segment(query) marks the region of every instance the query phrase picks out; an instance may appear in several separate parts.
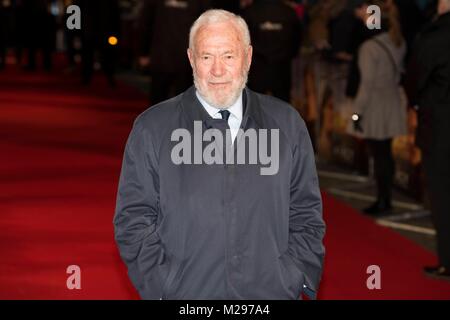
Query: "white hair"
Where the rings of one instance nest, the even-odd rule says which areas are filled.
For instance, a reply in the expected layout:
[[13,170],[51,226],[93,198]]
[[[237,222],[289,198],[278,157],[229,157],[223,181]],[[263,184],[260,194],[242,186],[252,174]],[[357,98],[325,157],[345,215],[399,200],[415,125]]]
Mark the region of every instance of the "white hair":
[[229,12],[225,10],[217,9],[206,10],[202,15],[201,14],[193,24],[190,30],[189,39],[189,48],[194,51],[195,43],[195,38],[197,33],[199,29],[205,26],[212,24],[227,22],[232,22],[238,30],[242,41],[245,48],[251,45],[250,37],[250,33],[247,24],[243,18],[233,13]]

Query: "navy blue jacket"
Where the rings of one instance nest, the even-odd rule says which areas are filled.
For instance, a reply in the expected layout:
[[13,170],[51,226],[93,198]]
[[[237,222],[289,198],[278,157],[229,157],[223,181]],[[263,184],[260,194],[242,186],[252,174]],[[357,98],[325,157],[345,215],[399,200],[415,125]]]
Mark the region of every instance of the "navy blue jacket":
[[[126,145],[118,190],[116,210],[114,219],[115,237],[122,258],[128,267],[129,277],[143,299],[300,299],[302,291],[314,299],[320,282],[324,255],[323,239],[325,227],[322,217],[322,205],[311,142],[304,123],[296,110],[289,105],[273,97],[257,94],[246,88],[243,93],[244,107],[242,129],[279,129],[279,171],[273,175],[261,175],[261,164],[174,164],[171,157],[172,148],[178,143],[171,139],[172,132],[182,127],[193,133],[194,121],[201,121],[204,129],[215,127],[221,120],[212,119],[201,105],[195,94],[196,88],[192,87],[182,94],[148,109],[137,118]],[[244,142],[239,139],[234,145]]]

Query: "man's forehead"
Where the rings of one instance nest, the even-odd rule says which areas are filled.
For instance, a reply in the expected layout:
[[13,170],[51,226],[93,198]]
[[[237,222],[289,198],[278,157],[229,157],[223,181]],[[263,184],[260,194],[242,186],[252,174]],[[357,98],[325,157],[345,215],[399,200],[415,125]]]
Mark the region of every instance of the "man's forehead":
[[235,48],[232,48],[217,46],[215,47],[209,47],[199,48],[198,52],[200,55],[209,54],[213,54],[218,53],[222,55],[225,54],[232,54],[239,53],[238,50],[233,49]]
[[216,23],[210,24],[203,26],[198,30],[195,40],[197,45],[212,45],[221,43],[223,44],[228,43],[233,44],[241,42],[241,36],[239,31],[236,27],[232,22],[222,22],[220,23]]

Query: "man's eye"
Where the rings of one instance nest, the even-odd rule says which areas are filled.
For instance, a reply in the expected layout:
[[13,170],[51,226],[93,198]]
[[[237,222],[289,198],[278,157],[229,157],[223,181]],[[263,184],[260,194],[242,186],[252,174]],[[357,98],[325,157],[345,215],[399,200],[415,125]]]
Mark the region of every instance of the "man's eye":
[[230,60],[234,58],[232,55],[227,55],[226,58],[228,60]]
[[203,60],[207,61],[207,59],[208,61],[210,57],[208,56],[203,56],[202,59]]

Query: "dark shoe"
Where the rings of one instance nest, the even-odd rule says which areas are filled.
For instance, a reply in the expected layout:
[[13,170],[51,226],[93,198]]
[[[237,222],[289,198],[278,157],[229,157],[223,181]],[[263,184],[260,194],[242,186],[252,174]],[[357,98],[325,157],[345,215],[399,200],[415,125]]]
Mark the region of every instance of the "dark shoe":
[[426,275],[431,277],[433,278],[445,280],[450,281],[450,269],[447,268],[443,266],[427,266],[429,267],[424,267],[424,271]]
[[367,208],[363,210],[365,214],[374,215],[385,213],[386,213],[390,212],[392,209],[392,207],[390,203],[388,202],[380,201],[376,201],[374,204]]

